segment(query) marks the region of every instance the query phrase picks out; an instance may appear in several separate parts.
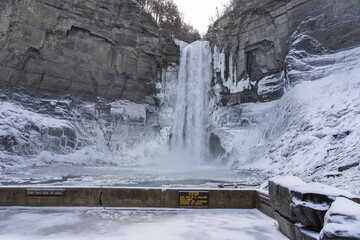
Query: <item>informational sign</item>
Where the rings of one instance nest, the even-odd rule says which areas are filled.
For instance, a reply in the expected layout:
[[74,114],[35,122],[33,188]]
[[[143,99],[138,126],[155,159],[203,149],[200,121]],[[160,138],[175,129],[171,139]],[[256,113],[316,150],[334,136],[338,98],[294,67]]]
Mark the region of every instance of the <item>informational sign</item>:
[[26,194],[27,196],[42,197],[60,197],[64,196],[65,192],[65,189],[26,189]]
[[204,206],[208,206],[209,202],[209,192],[207,191],[179,191],[179,205],[182,206],[186,207],[187,206],[191,206],[196,207],[196,206],[200,207]]

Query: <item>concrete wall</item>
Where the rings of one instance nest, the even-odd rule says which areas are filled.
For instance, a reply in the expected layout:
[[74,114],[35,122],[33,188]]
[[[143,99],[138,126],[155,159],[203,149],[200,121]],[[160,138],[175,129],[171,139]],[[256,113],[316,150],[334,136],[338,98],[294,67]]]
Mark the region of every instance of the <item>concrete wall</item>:
[[27,189],[34,189],[34,187],[27,188],[23,187],[0,187],[0,206],[74,206],[95,207],[99,206],[108,207],[155,207],[179,208],[179,191],[209,191],[209,205],[200,208],[227,208],[250,209],[260,205],[260,209],[266,209],[263,204],[256,204],[258,195],[255,190],[211,189],[161,189],[153,188],[149,189],[143,188],[57,188],[35,188],[40,190],[51,189],[65,189],[64,196],[27,196]]
[[274,218],[274,212],[270,204],[270,199],[269,195],[265,192],[261,191],[256,191],[255,202],[256,208],[263,213],[270,217]]
[[[36,207],[45,206],[69,206],[80,207],[78,206],[94,207],[101,206],[101,202],[99,200],[100,192],[100,188],[66,188],[64,196],[58,197],[49,197],[27,196],[26,191],[27,188],[21,187],[12,188],[2,187],[0,189],[0,206],[32,206]],[[56,188],[51,187],[46,189],[64,189],[62,188]],[[35,188],[38,189],[44,189],[46,188]],[[29,189],[35,189],[34,188],[28,188]]]

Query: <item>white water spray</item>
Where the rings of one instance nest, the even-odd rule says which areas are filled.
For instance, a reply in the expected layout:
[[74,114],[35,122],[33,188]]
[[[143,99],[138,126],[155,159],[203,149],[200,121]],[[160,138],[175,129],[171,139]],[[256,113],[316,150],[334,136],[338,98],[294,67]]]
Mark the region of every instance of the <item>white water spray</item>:
[[208,95],[211,79],[211,53],[209,43],[197,41],[184,48],[181,52],[181,59],[177,90],[177,98],[174,121],[172,147],[176,152],[180,151],[191,157],[195,164],[201,164],[208,156],[208,135],[207,131],[208,121]]

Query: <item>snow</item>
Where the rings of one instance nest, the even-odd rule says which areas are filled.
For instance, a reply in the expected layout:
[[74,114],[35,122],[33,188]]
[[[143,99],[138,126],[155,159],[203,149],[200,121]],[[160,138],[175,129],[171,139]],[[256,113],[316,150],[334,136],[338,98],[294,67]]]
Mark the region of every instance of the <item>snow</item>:
[[331,208],[330,208],[328,213],[327,216],[329,216],[332,214],[336,214],[334,215],[340,214],[344,215],[355,216],[360,217],[360,205],[357,203],[344,197],[337,197],[335,201],[332,204]]
[[[0,113],[0,118],[2,121],[1,126],[10,125],[16,129],[20,130],[26,126],[26,119],[30,119],[36,124],[40,127],[44,126],[51,127],[65,126],[69,126],[67,121],[62,120],[51,117],[43,116],[35,112],[30,111],[23,108],[22,107],[10,102],[0,102],[0,109],[2,110]],[[5,133],[3,132],[0,134],[2,135]]]
[[329,205],[326,203],[316,203],[309,201],[302,201],[298,199],[293,197],[292,200],[292,204],[295,206],[300,206],[308,208],[319,211],[327,211],[329,209]]
[[304,185],[307,184],[299,178],[294,176],[278,176],[269,179],[270,182],[274,182],[275,184],[291,189],[295,186]]
[[114,166],[137,164],[141,162],[146,163],[149,157],[157,157],[157,152],[163,152],[162,148],[167,149],[167,144],[154,130],[152,126],[147,126],[146,122],[153,120],[147,116],[148,106],[144,104],[138,104],[126,101],[105,102],[101,99],[96,102],[79,101],[75,98],[70,100],[64,99],[49,99],[34,97],[24,94],[19,94],[11,99],[3,98],[0,102],[0,140],[7,143],[0,145],[0,169],[8,169],[32,167],[59,163],[76,165],[93,166],[105,165]]
[[178,39],[174,39],[176,45],[177,44],[179,46],[180,50],[182,50],[189,45],[189,44],[183,41]]
[[9,240],[46,239],[88,239],[102,239],[106,240],[117,239],[131,240],[144,239],[144,235],[148,239],[172,239],[176,240],[207,239],[211,240],[234,239],[254,240],[259,239],[279,240],[288,239],[278,231],[275,220],[270,218],[256,210],[213,210],[203,209],[199,210],[183,209],[139,209],[81,208],[0,208],[0,238]]
[[291,189],[302,194],[306,194],[311,193],[322,195],[326,195],[335,199],[336,197],[341,196],[348,198],[355,198],[359,197],[355,195],[343,190],[330,186],[319,183],[310,183],[302,185],[294,186]]
[[[270,176],[283,175],[295,175],[307,182],[314,181],[332,185],[351,192],[356,195],[360,195],[360,185],[359,164],[336,175],[325,175],[330,172],[338,172],[340,167],[359,162],[360,153],[360,47],[335,53],[320,55],[306,55],[300,59],[294,59],[292,70],[287,74],[298,79],[280,100],[263,103],[249,103],[215,109],[211,115],[211,121],[215,132],[220,138],[222,145],[231,156],[228,165],[235,169],[258,169],[265,172]],[[301,64],[309,67],[303,68],[296,68]]]
[[110,104],[112,113],[122,115],[124,121],[145,122],[146,120],[146,105],[142,104],[138,104],[131,102],[118,100],[120,101],[115,101]]
[[321,238],[324,234],[340,236],[345,238],[354,239],[360,239],[360,205],[348,199],[342,197],[338,197],[333,203],[331,207],[328,211],[325,216],[325,222],[324,227],[320,234]]

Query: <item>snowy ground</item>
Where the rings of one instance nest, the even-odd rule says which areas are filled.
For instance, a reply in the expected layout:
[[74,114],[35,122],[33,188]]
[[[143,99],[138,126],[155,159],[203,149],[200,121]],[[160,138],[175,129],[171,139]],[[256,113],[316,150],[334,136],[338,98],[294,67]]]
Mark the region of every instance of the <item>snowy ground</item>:
[[278,231],[275,220],[270,218],[256,210],[202,210],[168,209],[113,209],[65,208],[0,208],[0,239],[14,240],[43,239],[74,239],[79,240],[84,239],[88,240],[97,239],[109,240],[113,239],[136,240],[149,239],[196,240],[201,239],[218,240],[227,239],[258,240],[262,239],[273,240],[288,239]]

